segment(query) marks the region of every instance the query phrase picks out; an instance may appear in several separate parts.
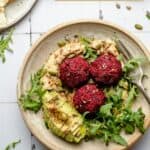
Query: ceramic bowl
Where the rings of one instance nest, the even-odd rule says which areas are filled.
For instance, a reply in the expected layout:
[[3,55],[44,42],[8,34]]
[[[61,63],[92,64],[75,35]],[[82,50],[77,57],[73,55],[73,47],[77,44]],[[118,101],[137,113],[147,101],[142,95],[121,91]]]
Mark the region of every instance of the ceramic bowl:
[[[116,33],[119,38],[126,46],[130,50],[134,57],[138,56],[142,56],[146,57],[150,60],[150,55],[148,51],[144,46],[137,38],[127,31],[118,26],[111,23],[95,20],[79,20],[59,25],[53,28],[43,35],[31,48],[28,52],[23,62],[19,75],[18,79],[18,83],[17,94],[19,99],[20,95],[24,93],[29,86],[30,75],[38,70],[47,59],[50,53],[57,49],[57,42],[62,40],[65,36],[71,37],[75,35],[75,34],[79,34],[85,36],[93,36],[96,38],[112,38]],[[20,107],[21,112],[26,123],[28,127],[33,134],[35,136],[46,146],[50,149],[59,150],[99,150],[121,150],[126,149],[125,147],[112,143],[109,144],[109,146],[105,146],[104,142],[100,140],[92,140],[88,142],[84,142],[84,141],[79,144],[73,144],[66,142],[60,138],[52,134],[45,126],[44,122],[42,118],[42,113],[41,111],[36,114],[29,111],[25,111]],[[142,95],[140,95],[137,100],[134,104],[134,109],[141,107],[146,116],[145,121],[145,127],[148,128],[150,121],[150,108],[148,104]],[[140,134],[137,130],[134,134],[130,135],[124,135],[124,136],[128,143],[130,148],[141,136],[141,132]],[[147,79],[144,83],[144,85],[147,89],[148,94],[150,94],[150,79]],[[142,69],[148,74],[150,74],[150,62],[149,64]]]
[[15,0],[15,1],[6,6],[6,10],[5,11],[7,22],[5,26],[1,27],[0,26],[0,31],[2,31],[17,23],[19,21],[28,13],[37,1],[38,0]]

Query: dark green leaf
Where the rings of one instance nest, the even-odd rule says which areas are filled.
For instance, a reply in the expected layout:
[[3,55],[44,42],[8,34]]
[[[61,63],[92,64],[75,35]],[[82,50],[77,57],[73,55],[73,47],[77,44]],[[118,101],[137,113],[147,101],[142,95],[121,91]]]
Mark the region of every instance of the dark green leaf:
[[21,143],[21,140],[17,140],[19,141],[15,141],[11,143],[6,146],[5,150],[8,150],[15,149],[16,146],[20,143]]
[[49,129],[48,122],[45,121],[45,125],[47,129]]
[[139,67],[139,65],[143,63],[145,59],[143,58],[132,58],[134,59],[130,59],[124,66],[123,69],[124,73],[128,73],[132,71],[138,67]]
[[21,140],[17,140],[19,141],[16,141],[12,143],[12,147],[15,148],[17,144],[21,143]]
[[137,88],[133,85],[129,92],[128,97],[126,101],[126,108],[130,108],[131,107],[134,100],[135,100],[138,93],[137,92]]
[[31,110],[35,112],[38,112],[42,105],[42,102],[38,102],[33,100],[27,99],[25,100],[24,100],[22,104],[24,109],[27,110]]
[[112,138],[113,141],[121,145],[126,146],[128,145],[126,141],[122,136],[118,135],[113,135]]
[[42,105],[42,98],[45,92],[45,90],[43,90],[42,85],[40,82],[41,77],[43,76],[45,72],[44,73],[43,69],[40,69],[37,73],[32,76],[31,77],[30,82],[31,80],[31,86],[29,90],[28,91],[27,90],[25,94],[21,96],[20,100],[23,108],[26,110],[31,110],[35,112],[38,112],[40,109]]
[[105,116],[111,116],[112,115],[111,111],[112,107],[113,104],[111,103],[107,103],[109,104],[106,104],[100,107],[100,113]]
[[0,38],[0,59],[1,57],[3,64],[6,60],[5,55],[6,50],[7,51],[13,52],[11,48],[9,46],[12,41],[12,35],[14,30],[12,29],[11,29],[6,36],[1,35],[3,36]]
[[87,46],[85,46],[84,57],[86,59],[90,61],[90,62],[94,61],[97,57],[97,53],[96,50],[93,49]]
[[141,133],[144,133],[145,132],[144,125],[144,121],[145,115],[143,113],[141,108],[139,108],[138,111],[133,113],[133,116],[136,127],[140,130]]
[[128,124],[125,126],[125,132],[129,134],[132,134],[135,130],[135,129],[134,125]]

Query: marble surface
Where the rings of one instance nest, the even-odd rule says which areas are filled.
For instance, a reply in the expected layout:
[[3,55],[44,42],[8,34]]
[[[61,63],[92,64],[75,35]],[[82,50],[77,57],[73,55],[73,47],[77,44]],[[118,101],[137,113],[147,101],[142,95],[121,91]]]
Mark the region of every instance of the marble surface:
[[[22,61],[26,53],[30,47],[36,40],[39,36],[45,32],[50,28],[60,23],[67,21],[84,18],[90,18],[101,19],[113,22],[133,32],[145,45],[150,51],[150,21],[145,17],[145,13],[148,9],[150,11],[150,0],[136,1],[123,1],[91,1],[67,1],[43,0],[39,0],[31,12],[20,23],[16,25],[15,30],[13,37],[13,44],[10,46],[14,49],[14,54],[7,53],[6,58],[7,60],[5,64],[0,63],[0,121],[0,150],[4,150],[6,145],[14,140],[21,139],[21,143],[16,147],[16,150],[46,150],[46,148],[36,140],[36,139],[30,132],[27,128],[23,120],[18,108],[16,94],[16,84],[18,72]],[[150,130],[148,130],[144,136],[135,144],[131,150],[150,150],[150,141],[149,143],[150,135]],[[143,24],[144,27],[142,31],[139,31],[134,28],[134,24],[138,23]],[[116,9],[116,3],[119,3],[121,5],[121,9]],[[125,6],[132,6],[132,10],[127,10]]]

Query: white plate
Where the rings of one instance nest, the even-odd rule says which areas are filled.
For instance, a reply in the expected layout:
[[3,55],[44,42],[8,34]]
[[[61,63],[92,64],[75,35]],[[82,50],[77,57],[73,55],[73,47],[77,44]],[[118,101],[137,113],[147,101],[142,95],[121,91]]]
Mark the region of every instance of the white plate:
[[1,28],[0,26],[0,31],[5,30],[7,28],[8,28],[16,23],[26,15],[31,9],[37,1],[38,0],[15,0],[15,1],[11,3],[7,6],[5,11],[6,15],[7,22],[5,26]]

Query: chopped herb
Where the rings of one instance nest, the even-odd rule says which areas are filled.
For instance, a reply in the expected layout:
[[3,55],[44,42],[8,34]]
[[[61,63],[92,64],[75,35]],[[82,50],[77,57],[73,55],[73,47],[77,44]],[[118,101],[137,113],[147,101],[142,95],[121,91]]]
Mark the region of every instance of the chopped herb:
[[120,53],[117,57],[117,58],[119,61],[123,61],[123,55]]
[[20,99],[21,103],[21,104],[25,110],[31,110],[35,112],[38,112],[40,109],[42,105],[42,96],[43,96],[45,92],[46,91],[42,89],[42,84],[40,82],[41,77],[45,74],[44,73],[43,69],[40,69],[37,73],[32,76],[31,77],[31,88],[25,93],[27,94],[22,95]]
[[85,46],[89,46],[91,44],[91,40],[90,39],[86,37],[80,36],[79,38],[80,42],[84,44]]
[[12,28],[6,36],[2,35],[0,39],[0,58],[1,58],[3,63],[6,61],[5,54],[6,51],[13,52],[13,50],[9,47],[11,46],[9,46],[12,41],[12,35],[14,30]]
[[88,62],[90,62],[94,61],[97,57],[97,53],[96,50],[93,49],[87,46],[85,46],[84,57],[86,59],[90,61]]
[[150,21],[150,11],[146,11],[146,15],[147,19],[149,19]]
[[116,8],[119,9],[121,8],[121,5],[118,3],[116,3]]
[[98,54],[97,55],[97,51],[90,47],[91,41],[91,39],[84,37],[80,37],[80,42],[85,45],[85,49],[83,54],[85,59],[86,59],[90,62],[91,62],[96,59]]
[[124,73],[128,73],[132,71],[137,68],[140,64],[144,62],[144,58],[134,58],[132,59],[131,59],[124,65],[123,70]]
[[45,126],[48,130],[49,128],[48,123],[49,122],[45,121]]
[[19,141],[15,141],[11,143],[6,146],[5,150],[8,150],[15,149],[16,146],[20,143],[21,143],[21,140],[17,140]]
[[138,30],[143,30],[143,26],[140,24],[135,24],[135,28]]

